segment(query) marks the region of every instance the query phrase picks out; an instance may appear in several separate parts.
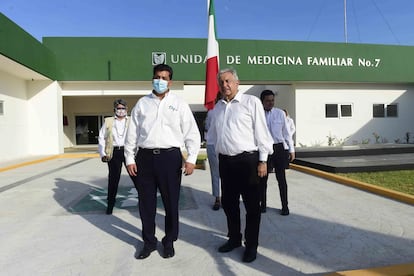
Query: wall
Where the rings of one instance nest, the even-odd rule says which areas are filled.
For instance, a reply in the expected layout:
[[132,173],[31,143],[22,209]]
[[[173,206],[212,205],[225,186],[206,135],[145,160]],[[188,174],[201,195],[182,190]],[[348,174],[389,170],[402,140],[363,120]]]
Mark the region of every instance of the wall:
[[[328,145],[328,136],[336,138],[335,143],[342,141],[347,145],[366,143],[376,143],[374,133],[378,134],[381,138],[379,139],[381,143],[389,142],[394,143],[397,139],[404,140],[405,133],[409,132],[413,133],[414,127],[412,120],[414,113],[410,103],[414,102],[414,89],[412,86],[388,85],[380,85],[376,84],[366,85],[347,85],[343,84],[327,85],[319,84],[321,85],[304,85],[296,86],[296,128],[297,126],[296,139],[297,145],[310,146],[324,146]],[[351,118],[325,118],[325,105],[331,103],[353,104],[353,113]],[[395,118],[373,118],[372,110],[375,103],[382,103],[386,104],[397,103],[399,115]]]
[[29,153],[33,155],[50,155],[63,153],[62,138],[63,129],[62,124],[62,99],[60,89],[57,82],[47,81],[27,81],[28,109],[28,120],[30,123],[28,129],[29,149]]
[[4,102],[4,115],[0,115],[0,145],[1,161],[6,161],[26,157],[29,151],[28,135],[28,105],[26,91],[26,85],[25,81],[0,71],[0,100]]

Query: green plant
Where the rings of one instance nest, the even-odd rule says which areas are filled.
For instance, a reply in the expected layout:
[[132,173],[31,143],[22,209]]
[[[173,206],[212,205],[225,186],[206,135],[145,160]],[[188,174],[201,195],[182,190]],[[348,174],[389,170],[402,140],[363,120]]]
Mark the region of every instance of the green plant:
[[370,143],[370,139],[368,138],[364,139],[362,139],[361,143],[364,144],[369,144]]
[[335,138],[335,137],[331,135],[331,134],[330,132],[328,136],[326,136],[328,139],[328,146],[333,146]]
[[376,144],[380,143],[380,137],[381,137],[378,133],[374,132],[371,134],[373,135],[375,139],[375,143],[378,143]]
[[410,137],[411,133],[410,132],[406,132],[405,137],[406,142],[407,144],[410,143]]

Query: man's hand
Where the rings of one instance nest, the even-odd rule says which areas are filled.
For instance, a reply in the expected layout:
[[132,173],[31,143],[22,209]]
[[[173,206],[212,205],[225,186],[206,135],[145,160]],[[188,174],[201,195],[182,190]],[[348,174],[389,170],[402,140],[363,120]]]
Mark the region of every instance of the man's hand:
[[259,177],[263,177],[267,175],[267,163],[265,162],[259,162],[258,167],[258,175]]
[[289,157],[290,162],[294,162],[293,161],[295,158],[295,152],[292,152],[289,154],[290,158]]
[[186,175],[191,175],[193,173],[195,166],[196,165],[188,162],[186,162],[184,163],[183,174]]
[[137,166],[134,162],[134,164],[127,165],[127,169],[128,173],[132,176],[136,176],[137,174]]
[[102,162],[106,162],[105,163],[110,161],[109,157],[107,156],[103,156],[101,159]]

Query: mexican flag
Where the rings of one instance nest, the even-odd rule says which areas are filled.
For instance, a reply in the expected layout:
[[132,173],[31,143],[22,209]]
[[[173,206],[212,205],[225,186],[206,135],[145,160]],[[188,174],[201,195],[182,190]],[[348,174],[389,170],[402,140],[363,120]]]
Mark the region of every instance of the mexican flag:
[[215,102],[216,97],[219,90],[219,87],[217,83],[217,75],[219,68],[219,62],[218,58],[219,54],[219,48],[218,43],[216,37],[215,18],[214,5],[214,0],[208,0],[208,37],[207,54],[206,71],[205,94],[205,102],[204,104],[208,111],[209,110],[214,108]]

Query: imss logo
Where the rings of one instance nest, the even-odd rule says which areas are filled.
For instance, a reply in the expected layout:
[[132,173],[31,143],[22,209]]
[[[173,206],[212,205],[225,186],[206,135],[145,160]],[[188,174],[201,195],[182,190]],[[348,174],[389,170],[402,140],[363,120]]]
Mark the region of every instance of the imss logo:
[[164,52],[152,52],[152,63],[153,67],[155,65],[162,64],[166,64],[166,53]]

